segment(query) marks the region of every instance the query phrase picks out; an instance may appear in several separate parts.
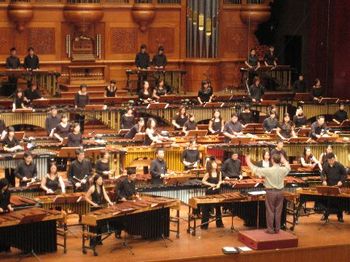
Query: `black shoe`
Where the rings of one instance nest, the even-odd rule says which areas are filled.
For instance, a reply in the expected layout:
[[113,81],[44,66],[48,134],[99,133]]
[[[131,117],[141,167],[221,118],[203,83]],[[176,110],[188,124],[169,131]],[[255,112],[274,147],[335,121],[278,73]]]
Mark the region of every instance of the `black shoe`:
[[208,225],[204,225],[200,226],[201,229],[204,230],[208,230]]
[[224,224],[222,222],[218,222],[216,225],[217,228],[224,228]]
[[328,216],[327,215],[323,215],[321,219],[321,221],[327,221],[328,220]]
[[338,217],[338,222],[340,223],[344,223],[344,219],[342,217]]

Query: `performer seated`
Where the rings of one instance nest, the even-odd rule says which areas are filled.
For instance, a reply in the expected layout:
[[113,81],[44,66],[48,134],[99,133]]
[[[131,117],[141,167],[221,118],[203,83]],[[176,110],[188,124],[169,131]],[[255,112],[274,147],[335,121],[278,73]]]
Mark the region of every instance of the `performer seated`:
[[96,173],[103,177],[104,179],[108,179],[110,175],[114,174],[113,173],[111,169],[110,171],[110,155],[108,151],[104,151],[101,156],[101,157],[96,163],[95,167]]
[[138,123],[133,126],[125,135],[124,138],[128,139],[132,139],[134,138],[136,134],[142,133],[144,132],[145,122],[143,118],[139,118]]
[[188,120],[188,116],[186,111],[186,107],[182,105],[182,107],[181,105],[178,112],[175,116],[172,121],[172,125],[174,126],[176,130],[182,130],[184,125],[187,121]]
[[264,86],[261,84],[260,77],[256,76],[255,76],[253,80],[253,83],[249,88],[250,97],[253,103],[258,103],[263,101],[263,97],[265,90]]
[[296,80],[293,84],[293,88],[294,92],[299,93],[301,93],[306,92],[307,88],[306,89],[306,84],[304,79],[304,75],[303,74],[299,74],[298,76],[298,80]]
[[52,163],[50,166],[49,171],[42,179],[41,183],[41,187],[46,193],[47,194],[57,194],[59,188],[61,189],[61,193],[64,194],[66,193],[65,186],[63,179],[58,173],[57,171],[57,167],[55,163]]
[[105,92],[105,97],[116,97],[117,90],[116,81],[117,80],[110,80],[110,84],[107,86],[106,86],[105,91],[106,93]]
[[36,181],[37,177],[37,167],[35,163],[33,162],[33,158],[30,152],[25,152],[24,155],[24,160],[20,161],[16,168],[15,172],[15,176],[20,180],[20,185],[21,187],[25,187]]
[[339,106],[339,110],[335,112],[332,120],[337,124],[338,124],[338,125],[342,123],[343,121],[348,120],[348,115],[346,111],[344,109],[345,107],[343,103],[340,103]]
[[302,155],[300,161],[301,161],[301,165],[304,167],[312,168],[313,170],[317,165],[321,171],[322,169],[322,167],[320,163],[314,155],[312,154],[311,149],[312,148],[306,147],[305,147]]
[[230,142],[232,138],[234,138],[238,136],[242,136],[243,134],[242,132],[243,128],[242,124],[238,121],[238,117],[236,113],[235,112],[231,114],[231,121],[227,122],[224,127],[223,134],[225,137],[225,143],[229,143]]
[[[345,168],[342,164],[337,161],[336,160],[334,153],[331,153],[327,154],[327,162],[323,165],[323,169],[321,174],[322,184],[322,185],[327,186],[334,186],[341,187],[343,186],[345,182],[347,177],[347,173]],[[341,207],[339,205],[338,201],[331,201],[330,206],[326,204],[328,208],[326,209],[323,217],[322,220],[327,221],[331,210],[327,209],[330,207],[330,209],[335,209],[337,214],[338,220],[340,223],[344,223],[343,216],[343,211]]]
[[119,184],[117,188],[117,194],[120,201],[132,200],[134,198],[139,198],[139,196],[137,192],[136,191],[136,187],[135,183],[136,175],[131,169],[128,169],[127,172],[127,178],[122,180]]
[[277,67],[277,58],[274,51],[275,51],[274,45],[273,47],[272,45],[269,47],[269,51],[265,53],[264,58],[264,62],[265,66],[271,66],[272,68],[273,69]]
[[316,121],[311,125],[310,137],[315,140],[316,140],[321,137],[326,136],[332,135],[332,134],[327,128],[325,121],[325,117],[323,116],[318,116]]
[[93,177],[93,181],[91,186],[87,192],[86,195],[86,201],[92,205],[93,207],[98,208],[107,203],[108,205],[112,206],[113,204],[110,199],[105,188],[103,184],[103,177],[98,174],[97,174]]
[[257,167],[264,168],[272,167],[272,163],[271,161],[269,149],[263,149],[263,151],[262,156],[263,156],[262,160],[258,161],[256,164]]
[[[206,195],[208,195],[219,194],[220,190],[220,187],[222,183],[222,177],[216,161],[214,157],[212,157],[207,161],[206,168],[207,172],[204,176],[202,180],[203,185],[207,186]],[[208,206],[204,206],[202,210],[202,212],[201,229],[206,230],[208,229],[209,223],[210,213],[210,209]],[[216,221],[216,226],[219,228],[225,227],[222,221],[221,207],[216,205],[215,209]]]
[[270,154],[271,156],[276,155],[274,154],[280,155],[284,157],[286,159],[288,158],[287,155],[286,151],[283,149],[284,145],[284,144],[283,140],[278,140],[275,148],[271,150]]
[[296,110],[296,113],[293,118],[293,122],[297,128],[306,126],[307,124],[307,119],[305,115],[304,116],[303,108],[300,106],[298,106]]
[[48,115],[45,121],[45,127],[47,134],[51,137],[53,137],[54,131],[54,130],[59,124],[61,120],[61,118],[58,114],[57,108],[54,106],[52,106],[50,110],[50,115]]
[[219,110],[215,110],[213,114],[213,118],[209,121],[208,131],[209,129],[210,134],[221,134],[223,131],[224,130],[225,122],[222,118],[221,116],[221,112]]
[[200,152],[198,151],[198,147],[195,139],[192,139],[190,142],[189,146],[183,151],[181,158],[186,170],[190,170],[194,168],[198,168],[200,163]]
[[194,130],[198,130],[196,120],[195,122],[195,117],[193,113],[190,113],[189,116],[189,118],[185,123],[183,127],[183,132],[187,135],[189,131]]
[[254,119],[253,112],[251,110],[249,105],[247,104],[245,105],[244,106],[243,111],[239,114],[239,118],[240,122],[244,125],[246,125],[250,123],[254,123]]
[[[255,174],[259,177],[265,177],[264,184],[266,191],[265,201],[266,209],[266,220],[267,228],[266,233],[273,234],[279,233],[281,226],[281,218],[283,207],[284,197],[283,193],[284,183],[284,178],[287,176],[291,169],[289,164],[287,160],[282,156],[278,154],[272,154],[272,160],[273,166],[266,168],[260,168],[252,164],[249,155],[246,156],[246,162],[249,167],[252,171]],[[279,165],[283,163],[283,166]]]
[[82,147],[83,145],[82,135],[80,131],[80,126],[78,123],[74,123],[73,125],[72,132],[71,131],[68,135],[68,139],[67,146],[70,147]]
[[146,125],[144,146],[145,145],[150,145],[158,143],[160,143],[163,141],[170,140],[167,138],[162,136],[156,132],[156,127],[157,123],[156,122],[153,118],[149,118]]
[[201,87],[198,92],[198,96],[197,98],[200,105],[202,105],[208,102],[211,102],[213,97],[213,90],[211,86],[209,84],[207,80],[203,80],[201,84]]
[[163,79],[162,79],[160,80],[159,80],[156,86],[153,91],[153,96],[152,94],[153,99],[157,101],[159,100],[161,96],[166,96],[168,91],[165,86],[165,83]]
[[153,94],[150,88],[150,86],[148,81],[144,81],[143,83],[143,87],[140,91],[138,96],[141,104],[148,104],[152,102],[152,94]]
[[42,97],[39,90],[38,89],[37,85],[34,83],[30,82],[27,89],[24,92],[24,100],[27,104],[31,105],[32,101],[36,99],[41,99]]
[[121,120],[121,129],[130,129],[134,126],[135,122],[134,110],[133,107],[128,107],[126,113],[122,115]]
[[318,102],[320,101],[323,95],[323,93],[324,91],[322,86],[321,85],[320,79],[316,78],[314,81],[314,83],[312,87],[311,94],[313,98],[313,100],[317,101]]
[[277,129],[278,125],[279,125],[278,120],[276,117],[276,115],[275,111],[270,111],[269,117],[265,118],[263,122],[263,127],[266,133],[270,133],[273,129]]
[[28,55],[25,57],[24,61],[24,65],[23,65],[25,69],[31,71],[31,70],[35,70],[39,69],[39,60],[38,56],[34,53],[34,49],[31,47],[29,47],[28,50]]
[[327,154],[332,153],[334,153],[335,157],[336,161],[337,160],[337,156],[336,155],[333,151],[333,146],[331,145],[327,145],[327,146],[324,152],[322,153],[321,154],[319,158],[319,161],[322,167],[327,161]]
[[20,90],[17,90],[15,96],[14,101],[12,106],[12,110],[13,112],[18,109],[26,109],[26,108],[30,109],[30,108],[25,106],[25,100],[23,94],[24,93]]
[[90,177],[92,172],[92,166],[90,160],[86,159],[85,160],[85,155],[84,151],[81,149],[76,151],[76,154],[77,158],[71,163],[69,173],[68,171],[69,180],[73,186],[74,190],[74,192],[82,192],[87,191]]
[[225,179],[230,179],[232,178],[241,179],[239,180],[243,179],[241,167],[241,162],[238,158],[238,152],[234,151],[231,153],[231,157],[225,160],[221,168],[222,176]]
[[167,169],[167,165],[165,160],[164,159],[165,153],[164,149],[161,149],[161,148],[157,150],[156,155],[156,159],[152,160],[150,167],[150,173],[152,177],[151,182],[153,184],[162,184],[162,180],[166,175],[168,170]]
[[164,69],[167,64],[167,58],[165,54],[164,53],[164,48],[163,46],[159,46],[158,51],[159,52],[155,55],[154,56],[152,60],[152,63],[155,69]]
[[[87,85],[83,84],[81,86],[80,84],[80,89],[77,94],[76,92],[75,99],[75,108],[78,109],[84,109],[87,104],[88,106],[89,102],[89,96],[87,92]],[[85,118],[84,114],[76,114],[75,117],[75,121],[78,122],[81,128],[81,133],[85,132],[84,131],[84,124]]]
[[53,136],[59,140],[61,142],[63,142],[64,138],[67,138],[69,134],[71,127],[71,126],[68,122],[68,116],[65,114],[64,113],[61,117],[61,120],[59,124],[53,130]]
[[15,131],[13,127],[11,126],[9,127],[8,128],[7,133],[5,137],[2,141],[3,145],[3,149],[5,152],[9,152],[13,153],[14,152],[23,150],[23,148],[18,140],[15,136]]
[[277,127],[277,132],[276,132],[280,139],[285,140],[286,140],[292,137],[297,137],[295,131],[295,127],[294,123],[290,120],[290,117],[288,113],[285,113],[283,119],[282,123]]

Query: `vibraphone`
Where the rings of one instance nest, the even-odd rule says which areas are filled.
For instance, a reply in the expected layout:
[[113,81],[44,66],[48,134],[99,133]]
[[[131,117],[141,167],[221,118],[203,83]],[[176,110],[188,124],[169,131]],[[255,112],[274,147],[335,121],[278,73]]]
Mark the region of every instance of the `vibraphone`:
[[[334,204],[342,210],[345,211],[350,211],[350,188],[339,188],[340,192],[336,194],[332,194],[322,193],[318,191],[317,192],[317,188],[310,188],[308,189],[302,189],[297,192],[299,197],[299,204],[297,210],[297,215],[296,213],[297,219],[298,219],[300,215],[300,211],[304,208],[303,207],[306,203],[307,202],[311,202],[326,203],[326,205],[330,205]],[[325,207],[328,208],[330,207]]]
[[57,221],[62,219],[63,215],[59,212],[54,210],[46,210],[39,208],[30,208],[3,214],[0,214],[0,247],[6,247],[11,246],[19,249],[27,253],[40,253],[53,252],[57,251],[57,230],[56,225]]
[[[178,238],[179,236],[179,214],[180,204],[178,200],[157,197],[144,196],[139,200],[121,202],[110,207],[94,211],[82,216],[83,238],[82,249],[85,254],[88,249],[92,249],[95,255],[97,255],[96,248],[97,244],[118,230],[125,230],[128,234],[135,235],[139,235],[147,239],[168,238],[171,232],[176,232]],[[172,218],[170,214],[170,209],[176,209],[176,217]],[[176,222],[176,230],[170,230],[170,222]],[[92,239],[94,243],[91,247],[86,245],[85,243],[88,239]],[[102,240],[100,238],[104,236]]]
[[65,193],[67,194],[55,195],[48,195],[38,196],[34,198],[43,209],[48,210],[59,209],[68,212],[74,213],[79,215],[80,216],[84,215],[90,212],[90,205],[85,199],[85,193]]
[[[203,208],[205,206],[219,206],[231,211],[231,229],[233,229],[233,217],[237,216],[242,219],[247,227],[266,227],[265,200],[265,196],[257,196],[238,193],[240,192],[231,192],[222,194],[202,196],[193,198],[189,200],[188,225],[188,233],[196,234],[196,228],[198,227],[196,223],[197,217],[195,210]],[[288,192],[284,192],[285,198],[281,220],[281,225],[291,224],[291,230],[293,230],[296,224],[295,199],[295,195]],[[288,222],[287,218],[287,213],[293,215],[293,220]]]

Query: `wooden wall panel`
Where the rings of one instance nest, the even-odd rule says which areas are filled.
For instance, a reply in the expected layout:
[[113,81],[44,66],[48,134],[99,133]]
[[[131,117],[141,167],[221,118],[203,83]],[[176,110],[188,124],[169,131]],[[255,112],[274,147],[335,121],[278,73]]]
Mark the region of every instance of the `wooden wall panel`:
[[55,54],[55,28],[30,28],[28,34],[28,40],[27,45],[33,47],[39,55],[40,54]]
[[159,46],[163,46],[166,50],[165,49],[166,53],[174,53],[175,45],[175,29],[170,27],[153,27],[149,29],[148,37],[149,41],[149,52],[154,54],[157,53],[158,49]]
[[0,28],[0,54],[3,55],[8,55],[9,53],[9,49],[13,47],[14,43],[12,35],[11,28],[7,28],[4,27]]
[[137,29],[135,28],[111,28],[110,31],[109,35],[109,39],[111,47],[111,52],[115,54],[122,54],[126,53],[131,54],[129,53],[134,54],[138,51],[137,34]]

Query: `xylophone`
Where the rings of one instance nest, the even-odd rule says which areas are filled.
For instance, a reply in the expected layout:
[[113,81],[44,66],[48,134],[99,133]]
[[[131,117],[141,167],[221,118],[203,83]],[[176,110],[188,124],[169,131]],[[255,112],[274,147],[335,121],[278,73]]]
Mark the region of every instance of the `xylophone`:
[[[124,230],[132,235],[139,235],[147,239],[165,238],[169,237],[170,232],[176,232],[179,237],[179,214],[180,202],[177,200],[167,198],[144,196],[140,199],[122,202],[109,207],[90,212],[82,217],[83,233],[83,253],[86,253],[86,249],[91,248],[96,256],[96,245],[103,234],[107,237],[118,230]],[[89,239],[93,239],[95,244],[90,247],[84,243]],[[170,230],[170,222],[175,222],[177,225],[177,230]],[[170,209],[176,209],[176,218],[171,218],[170,213]]]
[[39,208],[30,208],[3,214],[0,214],[0,246],[3,247],[9,246],[17,248],[25,252],[36,253],[55,252],[57,249],[57,230],[56,225],[57,221],[62,219],[63,215],[59,212],[54,210],[46,210]]
[[69,193],[58,195],[48,195],[38,196],[33,199],[38,202],[36,203],[40,204],[42,208],[46,210],[59,209],[65,211],[69,213],[73,213],[77,214],[81,216],[90,212],[90,205],[85,199],[85,193],[77,193]]
[[[265,200],[264,195],[257,196],[246,194],[242,194],[239,192],[230,192],[232,193],[227,193],[197,197],[193,198],[189,200],[188,225],[188,233],[196,234],[196,228],[198,227],[196,223],[197,217],[195,210],[199,210],[205,206],[220,206],[227,210],[230,210],[231,222],[231,229],[233,229],[233,217],[236,216],[242,219],[247,227],[266,227]],[[284,192],[285,196],[285,201],[281,221],[283,226],[287,223],[292,224],[291,230],[293,230],[296,222],[295,215],[295,194]],[[293,221],[287,221],[287,213],[293,215]]]
[[15,209],[13,210],[18,210],[23,209],[37,205],[37,203],[35,200],[28,198],[20,196],[15,195],[11,195],[10,200],[11,206]]

